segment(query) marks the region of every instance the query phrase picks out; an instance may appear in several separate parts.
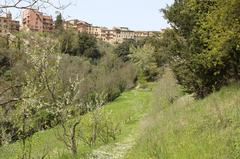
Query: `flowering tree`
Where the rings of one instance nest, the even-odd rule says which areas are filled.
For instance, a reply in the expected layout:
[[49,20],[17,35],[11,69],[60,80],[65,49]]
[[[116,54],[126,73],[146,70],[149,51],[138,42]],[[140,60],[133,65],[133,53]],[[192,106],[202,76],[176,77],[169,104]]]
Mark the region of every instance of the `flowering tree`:
[[[28,34],[28,38],[25,39],[24,46],[24,54],[29,67],[27,70],[23,70],[25,79],[21,82],[20,94],[18,97],[5,102],[5,104],[13,102],[14,107],[7,115],[11,121],[17,129],[17,135],[22,141],[23,148],[22,157],[25,159],[28,155],[29,151],[26,147],[27,138],[37,131],[59,123],[65,123],[69,119],[78,115],[81,113],[82,107],[79,97],[79,93],[80,91],[79,86],[81,82],[77,75],[72,75],[65,80],[60,76],[61,72],[60,63],[61,63],[62,55],[60,54],[58,42],[49,38],[41,36],[37,34]],[[78,125],[77,121],[73,126]]]

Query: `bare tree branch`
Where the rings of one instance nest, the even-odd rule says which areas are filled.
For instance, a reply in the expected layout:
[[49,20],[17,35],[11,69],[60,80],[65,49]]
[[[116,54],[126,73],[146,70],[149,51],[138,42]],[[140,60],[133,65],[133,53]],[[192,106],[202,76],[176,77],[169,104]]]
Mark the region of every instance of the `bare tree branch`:
[[67,7],[71,5],[71,2],[64,3],[61,3],[61,0],[5,0],[4,2],[0,2],[0,15],[6,12],[3,10],[8,9],[19,9],[17,10],[29,9],[33,10],[46,9],[50,7],[54,8],[58,10],[63,10],[67,8]]
[[31,98],[39,94],[46,89],[44,87],[37,92],[31,96],[27,96],[23,97],[15,98],[10,99],[1,103],[0,102],[0,106],[4,106],[11,103],[22,101],[22,100]]
[[15,88],[21,88],[23,85],[22,84],[20,85],[11,86],[5,89],[1,92],[0,93],[0,97],[4,94],[11,90]]
[[57,9],[61,9],[61,10],[66,8],[67,7],[71,4],[70,2],[66,4],[62,4],[60,0],[57,1],[57,2],[53,0],[35,0],[31,1],[23,0],[8,0],[4,2],[1,4],[0,2],[0,9],[12,8],[21,9],[33,9],[35,7],[40,7],[40,6],[44,8],[47,8],[49,6],[53,7]]

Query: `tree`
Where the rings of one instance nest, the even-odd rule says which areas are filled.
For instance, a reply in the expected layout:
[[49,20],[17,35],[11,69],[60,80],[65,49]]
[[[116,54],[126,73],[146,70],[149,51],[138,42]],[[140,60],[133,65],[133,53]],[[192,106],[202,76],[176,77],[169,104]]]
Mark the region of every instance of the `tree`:
[[176,76],[179,81],[185,88],[187,92],[195,93],[197,97],[203,97],[215,90],[219,90],[222,86],[226,84],[231,80],[239,80],[239,58],[238,54],[239,50],[238,48],[239,42],[239,13],[236,8],[240,3],[236,0],[228,0],[227,3],[223,0],[215,1],[201,1],[193,0],[181,1],[183,0],[177,1],[171,6],[163,10],[166,18],[167,18],[174,29],[171,34],[172,40],[167,47],[171,53],[172,57],[171,64]]
[[0,76],[4,74],[6,71],[10,69],[10,65],[12,64],[10,64],[9,51],[7,50],[0,50]]
[[59,31],[59,32],[63,31],[63,22],[62,15],[63,14],[59,13],[56,18],[55,25],[55,29]]
[[60,60],[55,60],[55,62],[51,64],[48,60],[55,54],[56,43],[47,38],[43,39],[42,37],[33,36],[31,35],[28,40],[31,40],[32,45],[29,47],[25,47],[25,51],[27,60],[26,62],[32,67],[27,71],[23,69],[25,76],[25,80],[21,81],[20,85],[21,93],[16,97],[4,103],[0,103],[4,106],[8,106],[9,103],[13,103],[14,105],[13,109],[5,110],[5,115],[13,125],[17,132],[16,135],[18,139],[23,139],[21,140],[22,146],[22,158],[28,158],[30,152],[27,148],[27,143],[28,137],[38,130],[45,126],[45,123],[40,123],[36,118],[43,112],[50,114],[47,110],[51,111],[55,107],[50,107],[46,101],[53,101],[53,95],[51,100],[46,100],[48,99],[47,95],[53,94],[53,84],[55,88],[56,86],[51,80],[55,75],[55,69],[57,68],[57,64]]
[[92,60],[93,62],[97,60],[101,57],[100,51],[98,49],[97,43],[97,39],[92,35],[89,34],[85,32],[80,32],[82,33],[78,33],[77,43],[76,46],[71,54],[71,55],[78,56],[83,56],[88,58]]
[[[26,139],[36,131],[59,124],[66,128],[65,122],[75,117],[74,121],[70,126],[71,132],[71,150],[74,155],[77,153],[76,147],[77,148],[75,136],[76,127],[78,126],[80,122],[78,117],[81,115],[83,108],[79,96],[81,79],[79,79],[78,74],[72,75],[65,80],[60,75],[62,71],[61,64],[62,56],[57,48],[58,43],[53,39],[34,36],[35,37],[30,37],[32,45],[26,48],[27,60],[32,66],[26,73],[25,71],[26,80],[24,85],[21,90],[22,92],[20,97],[16,101],[15,108],[11,114],[13,123],[19,128],[18,133],[22,139],[23,147],[26,147]],[[28,151],[24,148],[22,154],[24,159]]]
[[131,47],[130,49],[131,55],[130,53],[129,57],[133,63],[137,65],[139,69],[139,79],[140,81],[143,80],[153,81],[156,77],[158,74],[158,72],[156,60],[153,55],[154,55],[155,51],[155,48],[152,46],[148,44],[143,45],[145,46],[139,47]]
[[119,57],[125,62],[129,61],[130,60],[129,58],[129,54],[131,54],[130,49],[132,46],[136,46],[137,45],[135,40],[131,39],[130,39],[123,41],[123,43],[119,44],[115,49],[114,51],[117,55]]
[[157,65],[158,67],[162,67],[168,63],[168,55],[163,48],[164,43],[166,43],[165,39],[163,39],[163,33],[156,33],[155,35],[151,37],[147,37],[143,39],[144,43],[144,44],[148,44],[152,45],[155,49],[155,53],[153,55],[156,60]]
[[76,43],[76,39],[77,37],[75,36],[75,32],[73,30],[69,29],[62,31],[59,36],[60,48],[62,53],[71,55],[75,55],[74,52],[74,48],[75,48],[74,44]]

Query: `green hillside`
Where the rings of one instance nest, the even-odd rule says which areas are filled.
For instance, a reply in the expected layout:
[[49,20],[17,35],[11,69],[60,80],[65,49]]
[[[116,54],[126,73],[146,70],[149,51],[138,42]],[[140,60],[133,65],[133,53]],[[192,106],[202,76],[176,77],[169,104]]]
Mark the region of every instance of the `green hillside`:
[[[113,123],[121,123],[121,133],[119,133],[116,140],[105,144],[99,142],[96,146],[91,148],[79,141],[78,152],[78,158],[108,158],[147,159],[154,158],[158,159],[162,158],[167,159],[211,159],[209,158],[223,159],[240,158],[240,131],[239,127],[240,121],[240,84],[234,83],[229,86],[222,89],[201,100],[194,100],[192,96],[183,94],[180,86],[176,84],[171,71],[167,70],[166,73],[158,83],[148,85],[149,89],[135,89],[124,93],[113,102],[106,105],[101,111],[111,113]],[[58,126],[56,128],[37,133],[30,139],[32,145],[31,152],[32,158],[40,158],[43,154],[47,152],[47,158],[60,158],[64,159],[73,157],[62,142],[57,139],[56,132],[61,130]],[[0,148],[0,159],[12,159],[17,158],[21,152],[21,145],[20,142],[12,144]],[[89,114],[86,114],[83,118],[84,123],[88,121]]]
[[[167,100],[172,93],[166,93],[166,83],[171,80],[162,80],[163,83],[159,85],[159,90],[165,90],[165,93],[156,93],[155,97],[158,102],[155,106],[154,110],[145,121],[141,135],[135,147],[129,153],[126,158],[132,159],[136,158],[141,159],[152,158],[161,159],[235,159],[240,158],[240,88],[240,83],[235,83],[223,88],[218,92],[214,92],[209,96],[202,100],[194,100],[190,95],[186,95],[179,98],[172,104]],[[172,95],[176,94],[177,87],[168,87],[167,90],[173,93]]]

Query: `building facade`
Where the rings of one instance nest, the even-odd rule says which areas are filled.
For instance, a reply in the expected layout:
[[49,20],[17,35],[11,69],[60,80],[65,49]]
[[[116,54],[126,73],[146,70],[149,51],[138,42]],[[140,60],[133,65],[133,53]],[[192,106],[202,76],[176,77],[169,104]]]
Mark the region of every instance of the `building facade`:
[[53,31],[54,27],[53,20],[51,16],[43,15],[42,20],[43,18],[43,30],[44,32],[48,32]]
[[6,34],[11,33],[18,32],[20,27],[19,21],[14,20],[12,19],[12,15],[10,12],[5,15],[7,16],[0,17],[0,34]]
[[86,22],[75,19],[73,20],[65,21],[63,24],[64,29],[71,29],[69,28],[76,30],[78,32],[86,32],[90,34],[91,32],[92,25]]
[[151,32],[143,31],[133,31],[126,27],[115,27],[111,29],[109,29],[105,27],[93,26],[93,25],[86,22],[75,19],[73,20],[66,21],[63,23],[64,29],[68,29],[71,28],[77,31],[78,32],[86,32],[96,37],[96,38],[109,43],[114,44],[122,43],[124,40],[129,39],[134,39],[144,37],[152,36],[153,35],[149,33]]
[[[75,30],[78,32],[85,32],[92,35],[96,37],[96,38],[109,43],[114,44],[122,43],[124,40],[129,39],[135,39],[145,37],[153,36],[155,32],[143,31],[133,31],[126,27],[114,27],[111,29],[104,27],[94,26],[91,24],[87,22],[76,19],[72,19],[74,20],[63,21],[63,27],[64,29],[68,29],[70,28]],[[45,15],[37,10],[29,9],[27,9],[22,12],[22,22],[21,29],[25,29],[30,31],[43,32],[49,32],[53,30],[54,30],[54,24],[53,20],[51,16]],[[5,17],[0,17],[0,34],[6,34],[15,32],[19,31],[20,27],[20,25],[19,21],[13,20],[12,17],[11,13],[7,13]]]
[[53,30],[53,20],[51,16],[43,15],[43,13],[36,10],[32,10],[28,9],[26,10],[24,10],[22,14],[22,28],[26,29],[27,30],[33,31],[48,32]]
[[[122,43],[124,40],[129,39],[136,39],[136,38],[152,36],[153,35],[149,33],[151,32],[141,31],[133,31],[126,27],[115,27],[111,29],[109,29],[105,27],[94,26],[91,24],[87,22],[76,19],[71,20],[63,21],[63,28],[66,29],[70,29],[70,28],[78,32],[85,32],[94,36],[98,39],[102,40],[109,43],[114,44]],[[36,10],[28,10],[30,9],[23,11],[22,22],[22,27],[32,31],[43,31],[43,32],[47,31],[51,31],[54,29],[52,17],[44,15],[43,14],[43,13]]]

